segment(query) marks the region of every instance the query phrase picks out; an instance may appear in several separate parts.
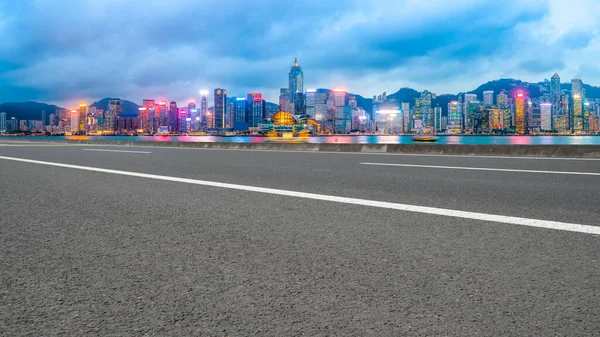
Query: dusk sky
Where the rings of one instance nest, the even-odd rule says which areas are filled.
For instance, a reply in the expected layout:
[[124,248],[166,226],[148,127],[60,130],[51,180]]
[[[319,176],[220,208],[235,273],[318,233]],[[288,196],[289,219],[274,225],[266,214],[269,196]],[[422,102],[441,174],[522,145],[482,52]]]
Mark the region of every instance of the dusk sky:
[[144,98],[165,99],[183,101],[190,97],[198,97],[201,89],[227,88],[231,97],[258,90],[270,101],[277,102],[279,88],[287,87],[289,70],[295,56],[303,68],[306,88],[346,87],[348,91],[369,97],[385,91],[392,93],[405,86],[421,90],[426,89],[441,94],[472,90],[484,82],[502,77],[513,77],[528,81],[540,81],[558,71],[565,83],[578,76],[591,85],[600,85],[600,40],[598,36],[600,4],[599,0],[489,0],[405,0],[385,1],[363,0],[237,0],[0,0],[0,102],[34,100],[70,107],[81,101],[91,102],[108,96],[132,100],[138,103]]

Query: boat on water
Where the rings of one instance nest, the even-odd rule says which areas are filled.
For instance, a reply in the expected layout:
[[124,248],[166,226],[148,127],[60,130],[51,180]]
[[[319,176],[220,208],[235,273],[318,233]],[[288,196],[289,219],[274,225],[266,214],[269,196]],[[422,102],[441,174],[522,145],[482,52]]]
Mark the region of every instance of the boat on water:
[[418,142],[435,142],[439,139],[438,138],[437,136],[425,135],[416,135],[412,137],[413,141]]

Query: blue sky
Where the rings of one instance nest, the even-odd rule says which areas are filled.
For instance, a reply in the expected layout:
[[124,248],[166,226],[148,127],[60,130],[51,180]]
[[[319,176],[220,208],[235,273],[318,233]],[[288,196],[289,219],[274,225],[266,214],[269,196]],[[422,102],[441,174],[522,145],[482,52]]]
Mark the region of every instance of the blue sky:
[[234,96],[253,91],[263,92],[268,100],[276,102],[279,88],[287,86],[287,73],[296,55],[305,72],[305,88],[328,87],[343,87],[367,97],[386,91],[392,93],[405,86],[441,93],[454,93],[473,89],[486,81],[502,77],[513,77],[528,81],[540,81],[558,71],[564,81],[580,76],[587,84],[600,85],[600,64],[597,60],[600,50],[599,25],[600,1],[594,0],[451,0],[326,0],[281,1],[277,0],[29,0],[16,1],[0,0],[0,102],[32,100],[54,103],[66,107],[74,106],[80,101],[90,102],[108,96],[140,101],[144,98],[184,101],[190,97],[197,97],[200,90],[224,87]]

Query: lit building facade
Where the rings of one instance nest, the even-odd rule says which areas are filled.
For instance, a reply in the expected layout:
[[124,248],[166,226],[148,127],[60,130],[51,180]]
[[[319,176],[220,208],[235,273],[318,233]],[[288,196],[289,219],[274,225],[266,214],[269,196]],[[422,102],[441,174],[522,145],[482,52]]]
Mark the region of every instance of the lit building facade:
[[583,112],[583,103],[584,99],[583,86],[581,79],[572,79],[572,99],[573,103],[571,128],[574,133],[581,133],[584,131]]
[[292,101],[294,105],[294,114],[301,115],[303,110],[303,71],[296,58],[295,58],[289,74],[289,88]]
[[447,132],[453,134],[458,134],[462,132],[463,122],[463,118],[461,114],[461,110],[459,106],[459,102],[455,101],[451,101],[448,105]]
[[249,127],[253,128],[257,128],[262,121],[264,117],[265,111],[265,101],[264,101],[261,93],[248,93],[246,97],[247,104],[246,111],[247,111],[246,120]]
[[7,115],[5,112],[1,112],[0,115],[0,132],[7,132],[7,118],[6,120]]
[[484,105],[487,107],[489,107],[494,105],[494,91],[484,91],[483,93]]
[[214,90],[214,128],[222,129],[226,127],[226,110],[227,94],[227,90],[219,88]]
[[516,94],[515,105],[516,132],[518,134],[525,134],[526,129],[525,120],[526,98],[524,92],[519,92]]
[[543,131],[548,132],[553,130],[552,119],[553,121],[552,114],[555,110],[556,111],[553,107],[553,103],[541,103],[540,106],[540,130]]

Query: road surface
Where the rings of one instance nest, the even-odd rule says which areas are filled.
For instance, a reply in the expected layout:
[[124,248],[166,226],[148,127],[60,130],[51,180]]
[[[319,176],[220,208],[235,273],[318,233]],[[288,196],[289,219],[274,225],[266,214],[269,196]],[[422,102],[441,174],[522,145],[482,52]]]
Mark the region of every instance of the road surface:
[[600,326],[600,160],[407,155],[231,150],[23,143],[2,140],[0,144],[0,335],[89,335],[316,336],[597,336]]

